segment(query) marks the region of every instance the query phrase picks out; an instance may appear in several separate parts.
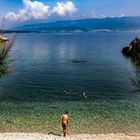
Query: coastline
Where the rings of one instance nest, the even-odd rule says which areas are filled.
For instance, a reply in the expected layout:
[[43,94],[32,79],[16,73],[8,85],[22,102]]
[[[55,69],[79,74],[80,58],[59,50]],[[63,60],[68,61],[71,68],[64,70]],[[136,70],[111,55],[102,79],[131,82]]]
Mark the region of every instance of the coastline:
[[0,133],[0,140],[64,140],[62,139],[69,140],[94,140],[92,139],[97,140],[140,140],[140,133],[131,133],[129,134],[119,133],[113,134],[115,133],[105,134],[82,134],[68,135],[65,139],[62,135],[52,134],[35,133]]

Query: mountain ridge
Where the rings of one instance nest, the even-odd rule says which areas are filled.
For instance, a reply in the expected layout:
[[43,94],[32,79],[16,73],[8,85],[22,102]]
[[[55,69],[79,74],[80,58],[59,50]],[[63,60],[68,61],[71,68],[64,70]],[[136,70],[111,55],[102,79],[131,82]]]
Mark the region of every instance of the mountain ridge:
[[111,17],[106,18],[98,19],[100,18],[88,19],[68,20],[63,20],[52,22],[41,23],[27,24],[20,26],[15,27],[11,29],[11,31],[32,32],[74,32],[83,32],[100,31],[104,31],[108,32],[114,30],[112,31],[121,30],[140,30],[140,16],[136,16],[138,17],[119,17],[109,18]]

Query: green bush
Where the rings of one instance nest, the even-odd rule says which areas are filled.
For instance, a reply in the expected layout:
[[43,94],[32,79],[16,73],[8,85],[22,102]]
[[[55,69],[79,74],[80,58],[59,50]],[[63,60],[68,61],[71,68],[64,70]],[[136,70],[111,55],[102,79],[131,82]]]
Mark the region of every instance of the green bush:
[[10,50],[14,43],[16,35],[15,35],[7,42],[0,42],[0,77],[5,74],[8,73],[8,55]]

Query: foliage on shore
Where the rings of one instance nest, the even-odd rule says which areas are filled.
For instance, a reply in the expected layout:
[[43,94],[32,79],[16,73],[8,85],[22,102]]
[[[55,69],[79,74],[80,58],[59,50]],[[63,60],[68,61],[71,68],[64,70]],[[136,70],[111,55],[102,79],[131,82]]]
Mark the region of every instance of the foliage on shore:
[[8,56],[9,52],[13,45],[16,37],[16,35],[13,35],[11,39],[7,42],[0,41],[0,77],[3,75],[8,73]]

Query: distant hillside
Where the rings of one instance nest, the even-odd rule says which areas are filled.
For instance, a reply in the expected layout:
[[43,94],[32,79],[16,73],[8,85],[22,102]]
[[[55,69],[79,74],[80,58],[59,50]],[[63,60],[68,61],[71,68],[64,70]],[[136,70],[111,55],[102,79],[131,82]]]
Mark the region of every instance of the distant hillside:
[[140,17],[120,17],[116,18],[107,18],[97,19],[99,18],[93,19],[89,19],[71,20],[60,21],[45,23],[32,24],[24,25],[19,27],[15,27],[14,30],[14,31],[21,32],[83,32],[96,31],[100,31],[125,30],[140,30]]

